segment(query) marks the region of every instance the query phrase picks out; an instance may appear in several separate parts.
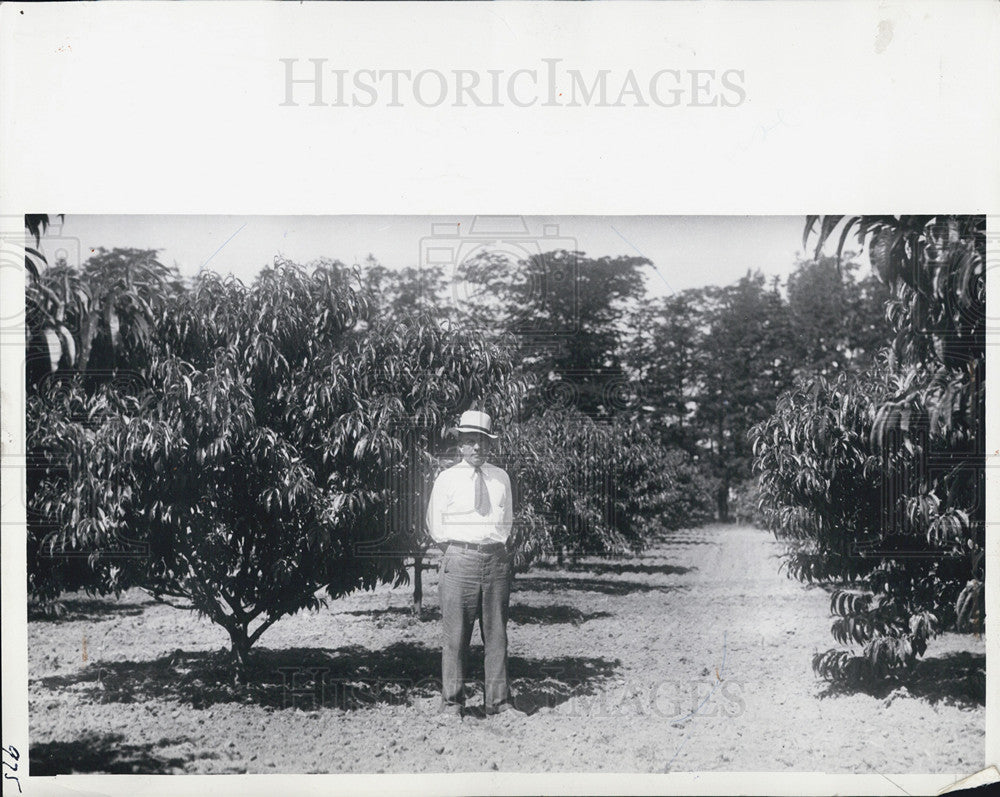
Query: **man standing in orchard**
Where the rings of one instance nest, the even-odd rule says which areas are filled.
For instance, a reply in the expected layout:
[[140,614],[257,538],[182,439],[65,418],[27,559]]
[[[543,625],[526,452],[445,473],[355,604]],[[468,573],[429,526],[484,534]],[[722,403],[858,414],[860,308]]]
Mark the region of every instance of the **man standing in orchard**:
[[483,411],[464,412],[456,429],[461,460],[438,475],[431,493],[426,518],[429,534],[445,550],[440,565],[439,595],[443,630],[441,714],[445,717],[463,717],[465,671],[473,626],[478,615],[485,649],[485,690],[484,707],[487,714],[506,712],[524,713],[512,701],[507,672],[507,634],[511,565],[507,542],[511,532],[513,512],[510,481],[506,471],[487,462],[493,439],[491,417]]

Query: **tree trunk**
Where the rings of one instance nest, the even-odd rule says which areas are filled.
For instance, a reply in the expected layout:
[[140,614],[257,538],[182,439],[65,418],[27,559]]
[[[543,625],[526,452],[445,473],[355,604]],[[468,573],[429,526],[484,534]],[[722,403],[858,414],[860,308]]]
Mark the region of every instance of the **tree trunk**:
[[718,517],[720,522],[729,522],[729,504],[728,500],[729,492],[729,488],[728,481],[724,481],[717,491],[717,503]]
[[235,667],[234,680],[239,682],[244,680],[247,672],[251,647],[246,627],[233,626],[228,629],[231,639],[231,654]]
[[564,549],[561,545],[557,547],[557,551],[556,553],[557,557],[557,564],[559,568],[562,568],[564,564]]
[[423,555],[414,555],[414,578],[413,601],[412,611],[414,616],[419,620],[422,616],[422,604],[423,592],[422,585]]
[[88,367],[94,338],[95,338],[98,330],[98,322],[100,317],[97,312],[91,312],[87,317],[81,335],[81,343],[77,361],[77,368],[80,373],[85,373]]
[[[729,484],[729,476],[724,474],[716,495],[718,516],[719,521],[723,523],[729,522],[729,508],[728,504]],[[728,469],[727,463],[729,454],[724,449],[725,440],[723,416],[721,414],[718,419],[716,446],[716,453],[721,472],[725,474]]]

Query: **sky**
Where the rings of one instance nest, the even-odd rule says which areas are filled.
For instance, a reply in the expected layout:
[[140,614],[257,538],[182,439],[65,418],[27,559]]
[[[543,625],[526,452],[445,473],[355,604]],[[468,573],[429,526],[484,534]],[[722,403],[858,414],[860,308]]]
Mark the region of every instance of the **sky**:
[[436,262],[447,265],[485,247],[516,255],[562,248],[579,250],[590,256],[642,255],[654,263],[645,272],[648,295],[663,296],[692,287],[729,284],[754,268],[783,279],[792,271],[800,251],[805,216],[311,216],[81,215],[67,214],[61,222],[57,217],[40,244],[50,263],[63,252],[70,262],[84,262],[94,248],[130,247],[160,250],[160,262],[177,265],[182,275],[192,276],[202,269],[235,275],[247,283],[278,255],[303,264],[325,256],[349,264],[362,263],[370,253],[385,267],[398,268]]

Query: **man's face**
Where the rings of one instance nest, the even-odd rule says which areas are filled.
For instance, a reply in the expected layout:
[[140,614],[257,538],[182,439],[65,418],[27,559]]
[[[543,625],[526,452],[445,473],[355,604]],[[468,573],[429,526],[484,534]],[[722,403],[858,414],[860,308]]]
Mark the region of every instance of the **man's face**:
[[492,440],[482,434],[461,432],[459,436],[458,445],[463,460],[473,467],[480,467],[487,461],[487,457],[490,451]]

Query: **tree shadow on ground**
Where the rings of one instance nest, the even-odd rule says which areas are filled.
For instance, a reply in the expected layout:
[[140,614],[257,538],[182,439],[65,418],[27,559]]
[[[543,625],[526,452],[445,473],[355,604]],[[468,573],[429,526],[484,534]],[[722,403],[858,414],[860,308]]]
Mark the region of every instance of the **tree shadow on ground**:
[[678,535],[671,535],[657,538],[649,544],[650,549],[675,545],[704,545],[721,546],[721,542],[717,540],[691,537]]
[[[248,703],[272,709],[301,708],[307,710],[330,708],[360,710],[381,705],[407,705],[415,699],[440,696],[441,649],[401,642],[376,651],[354,645],[331,650],[314,648],[254,649],[242,683],[235,683],[233,667],[224,652],[177,652],[154,660],[94,663],[71,675],[50,676],[33,681],[32,689],[84,691],[86,698],[105,703],[172,701],[202,709],[218,703]],[[552,706],[577,694],[589,694],[612,675],[621,662],[586,656],[537,658],[508,657],[508,677],[523,679],[528,701]],[[467,672],[469,681],[483,681],[482,648],[474,647]]]
[[433,621],[440,620],[440,607],[424,605],[419,619],[414,615],[412,608],[397,606],[336,612],[336,614],[371,618],[375,620],[399,617],[405,625],[407,620]]
[[545,563],[540,565],[539,569],[572,572],[589,572],[599,576],[609,573],[619,575],[626,573],[632,573],[650,575],[681,575],[691,572],[698,568],[664,564],[653,564],[629,562],[601,562],[593,563],[579,562],[577,563],[567,563],[562,566],[552,563]]
[[656,585],[631,581],[619,581],[591,578],[559,578],[543,576],[528,576],[515,578],[514,585],[514,591],[559,592],[568,590],[589,591],[620,596],[638,592],[670,592],[678,590],[679,586],[671,585]]
[[38,606],[28,606],[28,622],[62,623],[83,621],[92,622],[112,620],[125,616],[138,616],[155,603],[151,601],[146,603],[132,602],[122,602],[97,598],[83,598],[79,599],[64,599],[57,601],[61,608],[46,612]]
[[[555,605],[535,606],[511,604],[509,612],[510,621],[517,624],[546,624],[571,623],[578,625],[589,620],[610,616],[608,612],[601,611],[593,612],[584,612],[574,607],[566,605]],[[417,620],[410,609],[405,607],[388,607],[380,609],[354,610],[340,612],[339,614],[371,618],[376,624],[384,626],[387,619],[401,626],[409,625]],[[440,607],[436,606],[425,606],[420,618],[421,622],[435,622],[441,619]]]
[[59,741],[31,744],[29,750],[30,771],[32,776],[50,776],[77,773],[135,774],[171,774],[176,769],[184,766],[190,758],[166,757],[156,752],[156,748],[181,743],[187,739],[164,739],[158,744],[149,743],[138,745],[124,743],[125,735],[118,733],[90,733],[84,737],[69,742]]
[[858,694],[865,694],[878,698],[914,696],[933,704],[940,702],[966,708],[985,706],[985,654],[963,651],[918,661],[911,670],[886,680],[854,682],[836,682],[828,684],[820,693],[820,698]]
[[534,606],[519,604],[511,604],[509,611],[509,618],[511,622],[518,624],[548,624],[571,623],[575,625],[579,625],[587,621],[611,616],[611,613],[604,611],[584,612],[572,606],[564,605],[550,605]]

